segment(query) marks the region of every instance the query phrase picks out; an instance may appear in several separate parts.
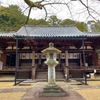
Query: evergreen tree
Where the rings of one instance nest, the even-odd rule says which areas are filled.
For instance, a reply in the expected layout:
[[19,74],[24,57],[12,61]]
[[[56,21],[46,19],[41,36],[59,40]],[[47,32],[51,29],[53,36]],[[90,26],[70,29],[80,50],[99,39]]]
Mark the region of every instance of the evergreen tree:
[[26,17],[24,14],[22,14],[21,10],[18,6],[14,5],[12,5],[8,7],[0,7],[0,13],[1,11],[0,16],[0,31],[17,31],[19,28],[19,26],[20,28],[25,21]]

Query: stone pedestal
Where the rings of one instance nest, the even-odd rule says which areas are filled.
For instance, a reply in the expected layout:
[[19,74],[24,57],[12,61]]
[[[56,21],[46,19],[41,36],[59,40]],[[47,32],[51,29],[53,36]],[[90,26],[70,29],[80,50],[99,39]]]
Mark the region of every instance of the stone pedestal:
[[55,85],[56,86],[48,86],[44,87],[42,92],[39,93],[39,96],[42,97],[59,97],[66,96],[66,94],[59,86]]

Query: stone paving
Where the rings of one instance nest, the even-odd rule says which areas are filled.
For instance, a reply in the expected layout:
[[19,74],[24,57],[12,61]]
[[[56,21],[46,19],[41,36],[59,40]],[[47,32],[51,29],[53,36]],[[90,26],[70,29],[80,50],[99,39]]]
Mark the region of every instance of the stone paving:
[[31,89],[23,96],[22,97],[20,100],[54,100],[52,99],[57,100],[85,100],[80,94],[72,90],[66,90],[65,93],[66,91],[66,96],[62,97],[39,97],[39,95],[38,95],[41,89],[42,91],[42,88],[40,87],[36,88],[38,87],[34,87]]

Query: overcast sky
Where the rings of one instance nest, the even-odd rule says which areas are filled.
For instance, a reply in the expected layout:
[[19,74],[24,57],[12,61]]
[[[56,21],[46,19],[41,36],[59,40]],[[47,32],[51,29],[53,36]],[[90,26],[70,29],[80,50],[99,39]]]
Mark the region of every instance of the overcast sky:
[[[56,5],[52,7],[50,6],[48,7],[46,6],[49,13],[50,13],[49,16],[53,15],[54,13],[58,18],[62,19],[66,19],[69,18],[73,20],[83,21],[86,22],[86,21],[91,19],[91,17],[87,18],[87,12],[85,12],[85,10],[84,6],[80,5],[82,4],[78,2],[80,1],[72,1],[69,5],[70,9],[72,13],[72,17],[68,9],[65,5],[58,5],[60,6]],[[8,6],[12,4],[17,5],[22,9],[23,12],[27,6],[24,2],[24,0],[0,0],[0,5],[3,6]],[[45,18],[45,11],[43,10],[37,10],[39,9],[34,8],[31,13],[31,18],[37,18],[35,19]],[[99,2],[94,2],[97,0],[88,0],[91,1],[89,5],[92,7],[95,7],[95,9],[99,9],[100,6]],[[24,12],[25,14],[26,15],[27,15],[28,9]],[[65,0],[66,3],[66,1],[68,2],[71,0]],[[40,1],[38,0],[31,0],[34,1]],[[100,16],[98,17],[99,16],[95,16],[99,18]],[[60,0],[58,1],[62,1],[64,0]],[[85,1],[87,0],[82,0]],[[53,0],[49,0],[51,1]]]

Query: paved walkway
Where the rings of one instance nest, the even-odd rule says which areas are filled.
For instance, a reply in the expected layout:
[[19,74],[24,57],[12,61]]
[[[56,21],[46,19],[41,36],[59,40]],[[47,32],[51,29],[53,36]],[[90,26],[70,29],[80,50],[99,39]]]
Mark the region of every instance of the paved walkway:
[[66,96],[62,97],[39,97],[39,92],[41,92],[43,87],[45,86],[42,85],[34,85],[36,86],[32,86],[34,87],[32,88],[23,96],[22,97],[20,100],[87,100],[83,98],[80,94],[73,90],[67,89],[67,87],[66,86],[66,85],[62,87],[66,87],[65,89],[62,89],[66,92]]

